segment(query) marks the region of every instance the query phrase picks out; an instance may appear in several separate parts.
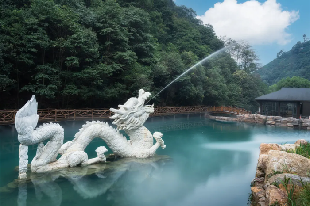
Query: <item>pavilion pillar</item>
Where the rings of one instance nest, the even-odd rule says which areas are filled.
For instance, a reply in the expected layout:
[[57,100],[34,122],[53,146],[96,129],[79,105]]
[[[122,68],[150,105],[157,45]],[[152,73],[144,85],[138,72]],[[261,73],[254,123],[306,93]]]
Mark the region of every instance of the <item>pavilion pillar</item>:
[[300,116],[300,102],[297,102],[297,118],[296,116],[297,120]]
[[278,116],[280,116],[280,102],[278,100],[277,104],[278,112]]

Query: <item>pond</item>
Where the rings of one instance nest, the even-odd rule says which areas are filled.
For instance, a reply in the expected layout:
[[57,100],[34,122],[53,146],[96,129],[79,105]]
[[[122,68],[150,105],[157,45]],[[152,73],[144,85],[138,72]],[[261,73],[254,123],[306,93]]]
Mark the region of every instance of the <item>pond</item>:
[[[159,148],[157,152],[158,156],[145,161],[121,160],[87,168],[78,168],[62,172],[39,175],[34,175],[24,184],[18,184],[13,180],[18,178],[18,173],[15,167],[18,166],[18,147],[17,134],[13,126],[0,126],[0,205],[17,205],[21,206],[44,205],[132,205],[158,205],[165,206],[184,205],[238,206],[247,205],[250,189],[250,183],[255,175],[260,143],[293,143],[299,139],[310,140],[308,131],[247,124],[218,122],[207,119],[199,115],[182,115],[177,116],[155,117],[149,118],[145,125],[151,132],[159,131],[164,134],[163,138],[167,146],[164,150]],[[65,122],[59,123],[65,128],[65,141],[71,140],[80,127],[86,122]],[[95,150],[98,146],[105,145],[103,141],[97,138],[85,149],[90,158],[97,156]],[[29,146],[29,160],[35,156],[36,147]]]

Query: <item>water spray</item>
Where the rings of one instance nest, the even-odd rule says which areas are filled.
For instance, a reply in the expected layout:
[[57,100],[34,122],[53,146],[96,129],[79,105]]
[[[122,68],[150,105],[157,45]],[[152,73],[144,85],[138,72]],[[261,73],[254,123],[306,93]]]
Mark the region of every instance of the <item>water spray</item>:
[[166,86],[155,95],[146,102],[146,104],[149,102],[157,96],[164,90],[179,79],[179,78],[183,76],[190,71],[195,68],[199,65],[200,65],[206,61],[210,59],[223,51],[224,51],[230,47],[234,45],[230,45],[228,46],[223,48],[211,54],[200,61],[185,71],[180,75],[172,81]]

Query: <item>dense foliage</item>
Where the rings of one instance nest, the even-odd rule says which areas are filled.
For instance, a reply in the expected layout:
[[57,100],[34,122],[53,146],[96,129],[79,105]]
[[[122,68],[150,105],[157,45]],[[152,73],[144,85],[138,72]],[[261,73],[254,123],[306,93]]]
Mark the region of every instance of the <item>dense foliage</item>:
[[310,80],[310,41],[304,40],[304,42],[299,42],[295,45],[293,47],[290,51],[286,52],[281,51],[277,54],[277,58],[272,61],[263,67],[262,69],[258,70],[258,72],[263,80],[270,85],[277,83],[280,80],[287,77],[299,76]]
[[282,88],[310,88],[310,81],[304,78],[300,77],[293,76],[292,78],[289,77],[281,79],[280,81],[275,84],[270,86],[270,92],[274,92],[280,90]]
[[[70,108],[93,107],[107,107],[114,106],[124,102],[127,98],[137,94],[138,89],[142,88],[155,94],[175,78],[199,60],[224,47],[224,42],[217,37],[211,25],[202,25],[201,21],[195,18],[196,14],[192,9],[176,6],[172,0],[6,0],[1,7],[0,25],[0,93],[1,97],[0,108],[18,108],[28,100],[31,94],[35,94],[42,107]],[[239,66],[229,53],[222,52],[218,57],[199,66],[173,84],[153,100],[158,105],[222,105],[243,107],[255,111],[257,107],[254,98],[263,94],[267,89],[258,77],[251,74],[253,65],[247,59],[243,69]]]

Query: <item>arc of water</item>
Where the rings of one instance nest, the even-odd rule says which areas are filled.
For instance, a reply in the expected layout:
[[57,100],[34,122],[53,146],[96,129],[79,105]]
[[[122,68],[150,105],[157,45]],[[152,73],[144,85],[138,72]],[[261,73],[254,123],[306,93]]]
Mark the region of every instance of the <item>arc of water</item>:
[[200,61],[185,71],[180,75],[172,81],[161,90],[155,95],[146,102],[146,104],[157,96],[164,90],[169,87],[169,86],[175,82],[181,77],[183,76],[190,71],[195,68],[199,65],[215,56],[225,50],[229,47],[233,46],[231,45],[227,47],[225,47],[211,54]]

